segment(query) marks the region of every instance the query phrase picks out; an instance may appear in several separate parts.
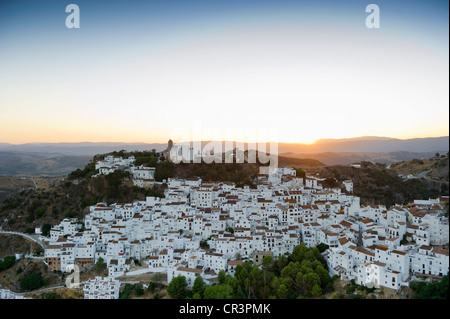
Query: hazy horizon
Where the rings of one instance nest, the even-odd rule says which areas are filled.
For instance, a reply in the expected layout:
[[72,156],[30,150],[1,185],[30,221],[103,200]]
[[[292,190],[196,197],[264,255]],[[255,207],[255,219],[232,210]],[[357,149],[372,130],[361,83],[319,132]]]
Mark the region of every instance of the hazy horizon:
[[380,29],[366,27],[366,3],[356,0],[337,1],[249,0],[174,0],[162,1],[121,0],[75,1],[80,10],[80,29],[66,28],[66,4],[59,1],[20,1],[4,0],[0,5],[0,143],[23,144],[89,141],[96,143],[113,140],[125,143],[165,143],[170,139],[181,141],[200,140],[275,141],[281,143],[310,143],[320,139],[353,138],[363,136],[386,136],[401,139],[447,136],[449,129],[449,34],[448,1],[402,0],[376,0],[380,10]]
[[[316,140],[310,143],[294,142],[283,142],[281,141],[277,143],[284,144],[313,145],[321,142],[328,141],[345,141],[350,140],[354,141],[361,140],[397,140],[404,141],[408,140],[427,139],[435,139],[449,137],[449,135],[444,135],[442,136],[438,136],[416,137],[403,139],[384,136],[362,136],[346,138],[324,138]],[[89,141],[67,142],[63,141],[57,142],[39,142],[17,143],[0,142],[0,144],[7,144],[16,146],[30,144],[167,144],[168,140],[160,142],[152,141],[132,141],[128,142],[120,141]],[[202,142],[209,142],[214,141],[221,142],[230,141],[228,142],[250,143],[254,143],[255,141],[227,140],[201,140]],[[174,142],[175,143],[184,143],[200,141],[200,140],[186,141],[188,140],[184,141]],[[266,143],[270,143],[270,141],[266,141]]]

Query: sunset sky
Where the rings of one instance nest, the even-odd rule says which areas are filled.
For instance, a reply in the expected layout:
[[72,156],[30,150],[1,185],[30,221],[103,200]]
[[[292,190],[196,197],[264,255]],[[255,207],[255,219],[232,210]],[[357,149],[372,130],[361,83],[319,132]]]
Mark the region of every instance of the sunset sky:
[[[310,142],[322,138],[343,138],[363,136],[384,136],[402,138],[447,136],[449,132],[449,1],[359,0],[258,1],[236,0],[83,1],[18,1],[2,0],[0,4],[0,143],[59,142],[165,142],[169,139],[225,139],[248,140],[259,134],[283,142]],[[80,29],[67,29],[65,8],[72,2],[80,7]],[[366,5],[376,3],[380,9],[380,29],[366,28]]]

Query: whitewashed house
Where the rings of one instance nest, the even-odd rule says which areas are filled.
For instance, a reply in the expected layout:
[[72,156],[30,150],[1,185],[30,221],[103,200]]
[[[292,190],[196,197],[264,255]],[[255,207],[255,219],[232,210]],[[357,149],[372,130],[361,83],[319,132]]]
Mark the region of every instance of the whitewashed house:
[[208,268],[212,270],[217,273],[221,270],[226,270],[227,268],[227,258],[223,254],[213,253],[205,253],[203,257],[204,259],[204,267]]
[[417,251],[410,254],[411,273],[416,274],[442,276],[448,274],[449,270],[449,255],[448,250],[440,249],[435,249],[431,246],[422,245]]
[[120,285],[120,281],[110,277],[104,278],[98,276],[93,279],[91,279],[85,282],[83,288],[84,295],[84,299],[119,299]]
[[203,267],[194,268],[190,268],[179,265],[172,265],[168,268],[167,273],[167,281],[169,282],[174,278],[180,276],[184,276],[188,285],[188,287],[192,287],[196,278],[199,276],[205,277],[203,271]]
[[353,182],[350,180],[346,180],[342,182],[343,185],[347,192],[352,193],[353,193]]

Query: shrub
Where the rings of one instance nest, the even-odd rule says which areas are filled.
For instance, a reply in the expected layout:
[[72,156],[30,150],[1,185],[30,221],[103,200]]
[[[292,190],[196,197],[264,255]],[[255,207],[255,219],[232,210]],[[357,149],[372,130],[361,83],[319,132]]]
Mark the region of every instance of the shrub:
[[45,285],[45,282],[41,274],[42,273],[31,273],[27,275],[26,275],[20,279],[20,285],[22,290],[25,291],[30,291],[38,289]]

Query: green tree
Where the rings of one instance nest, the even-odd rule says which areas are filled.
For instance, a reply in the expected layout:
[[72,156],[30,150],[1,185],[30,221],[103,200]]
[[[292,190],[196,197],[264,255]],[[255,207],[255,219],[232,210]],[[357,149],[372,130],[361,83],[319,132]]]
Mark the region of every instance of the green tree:
[[48,292],[50,293],[45,293],[41,295],[41,299],[63,299],[62,296],[54,292]]
[[[248,261],[236,266],[234,278],[222,272],[218,274],[218,284],[214,286],[206,286],[204,294],[204,299],[213,298],[224,298],[231,295],[235,298],[240,299],[246,299],[286,298],[290,299],[297,298],[319,297],[325,292],[333,292],[333,281],[328,272],[325,261],[317,247],[309,248],[303,243],[294,248],[293,252],[290,256],[280,255],[277,259],[269,255],[263,258],[262,264],[260,268]],[[197,292],[191,291],[197,297],[202,296]]]
[[294,285],[296,290],[302,295],[306,295],[308,292],[307,288],[303,279],[304,274],[302,272],[298,272],[295,277],[294,280]]
[[204,298],[207,299],[232,299],[233,297],[233,291],[232,287],[226,284],[217,284],[213,286],[207,286],[205,289],[204,294]]
[[50,229],[52,228],[52,225],[47,223],[43,225],[41,231],[42,231],[42,235],[48,237],[50,233]]
[[272,264],[272,271],[274,272],[275,276],[280,276],[281,274],[282,269],[289,263],[289,258],[284,255],[280,255]]
[[292,253],[289,258],[292,261],[301,263],[302,261],[306,259],[306,256],[309,250],[305,243],[303,242],[299,245],[295,246]]
[[230,281],[228,284],[232,287],[233,291],[233,295],[235,299],[245,299],[245,297],[246,297],[240,284],[238,279],[235,276],[233,279],[232,277]]
[[322,265],[318,265],[315,269],[314,272],[319,276],[321,284],[319,285],[323,288],[325,288],[327,286],[331,279],[328,272]]
[[41,274],[42,273],[30,273],[30,274],[23,276],[20,280],[20,285],[22,290],[25,291],[30,291],[38,289],[45,285],[45,282]]
[[320,244],[316,246],[320,253],[322,253],[328,249],[329,247],[329,245],[322,243],[320,243]]
[[287,298],[289,292],[287,287],[284,284],[280,284],[277,290],[277,295],[279,299],[283,299]]
[[320,289],[319,285],[316,284],[312,287],[311,292],[311,296],[314,297],[318,297],[322,294],[321,287]]
[[155,173],[154,177],[156,181],[161,181],[165,179],[167,180],[169,178],[174,176],[175,172],[175,164],[171,162],[165,161],[164,162],[158,163],[155,166]]
[[307,272],[303,277],[303,281],[305,284],[309,292],[311,292],[311,291],[315,284],[316,285],[320,286],[320,279],[318,275],[313,272]]
[[305,182],[306,177],[306,173],[303,169],[299,168],[295,168],[297,178],[298,177],[300,177],[304,179],[304,184]]
[[200,276],[198,276],[194,281],[192,292],[194,296],[198,294],[198,295],[200,298],[199,299],[203,297],[205,288],[206,286],[202,277]]
[[142,285],[136,285],[136,286],[134,290],[135,293],[138,297],[143,295],[144,293],[144,291]]
[[269,270],[272,268],[273,264],[273,258],[271,255],[267,255],[263,258],[262,262],[263,278],[263,285],[262,298],[267,299],[270,293],[269,287],[268,285],[274,277],[274,274]]
[[148,286],[147,290],[153,293],[154,292],[155,292],[156,287],[156,283],[154,282],[150,282]]
[[301,267],[299,263],[297,262],[291,262],[285,267],[284,267],[281,273],[281,277],[286,277],[295,278],[298,272],[300,271]]
[[37,256],[42,256],[40,255],[44,253],[44,249],[40,246],[39,246],[34,250],[34,254]]
[[16,259],[15,256],[5,256],[0,262],[0,271],[5,270],[11,267],[14,263]]
[[272,267],[273,260],[273,256],[269,255],[268,255],[264,256],[264,257],[262,261],[262,265],[263,269],[270,269],[271,265]]
[[105,270],[106,270],[107,266],[107,264],[103,261],[105,260],[101,257],[100,256],[96,264],[95,265],[94,270],[97,272],[101,272]]
[[263,272],[258,266],[254,265],[249,275],[250,283],[250,290],[255,298],[261,298],[264,293],[264,281],[263,276],[264,278]]
[[178,299],[184,299],[186,295],[186,291],[187,283],[185,276],[177,276],[172,279],[168,286],[167,291],[169,295],[173,298]]
[[400,241],[400,245],[407,245],[408,243],[407,236],[406,232],[403,236],[402,240]]
[[322,186],[325,188],[331,188],[338,187],[338,184],[335,178],[327,178],[323,181],[322,182]]
[[414,299],[448,299],[449,295],[449,278],[448,274],[441,278],[441,280],[434,282],[430,283],[420,282],[412,282],[410,285],[411,289],[415,291]]
[[122,291],[120,292],[119,293],[119,299],[129,299],[135,287],[135,285],[130,284],[126,283]]
[[225,282],[226,274],[224,270],[220,270],[217,277],[218,281],[219,284],[223,284]]
[[204,240],[200,241],[200,248],[204,249],[208,249],[210,248],[207,242],[207,240]]
[[46,211],[45,208],[41,207],[42,208],[37,209],[34,214],[35,214],[36,219],[37,218],[41,218],[44,215]]

